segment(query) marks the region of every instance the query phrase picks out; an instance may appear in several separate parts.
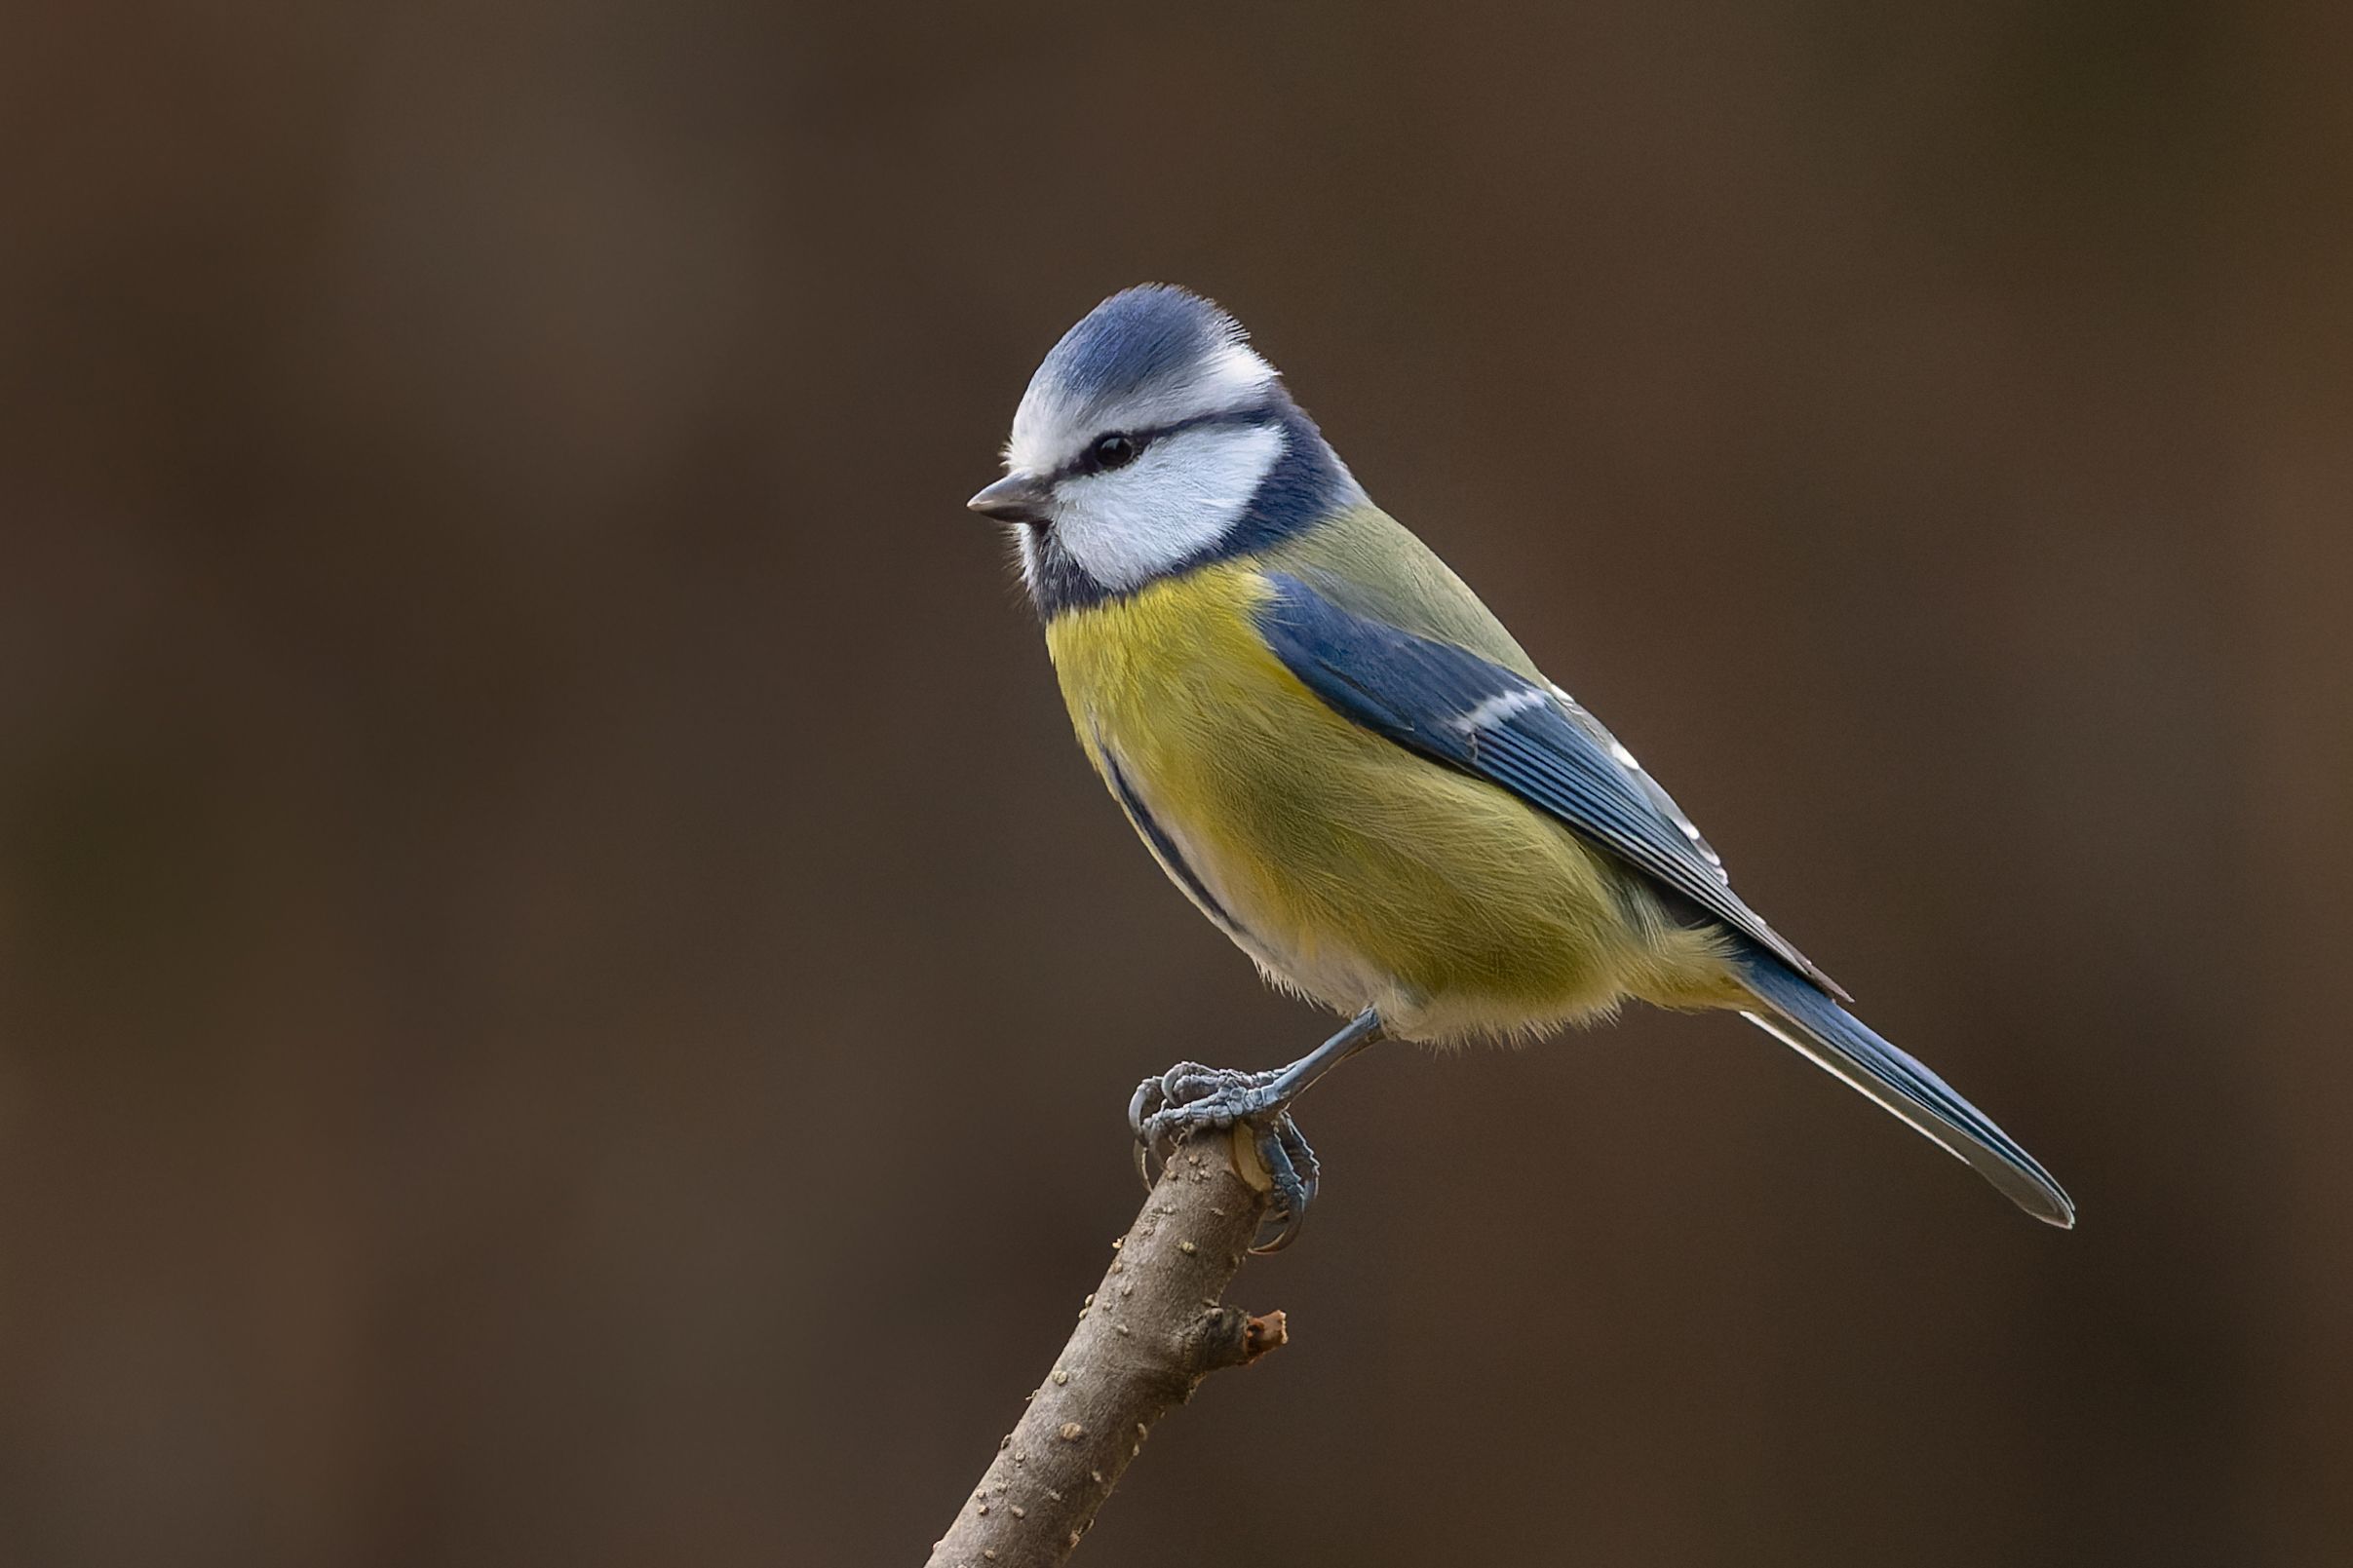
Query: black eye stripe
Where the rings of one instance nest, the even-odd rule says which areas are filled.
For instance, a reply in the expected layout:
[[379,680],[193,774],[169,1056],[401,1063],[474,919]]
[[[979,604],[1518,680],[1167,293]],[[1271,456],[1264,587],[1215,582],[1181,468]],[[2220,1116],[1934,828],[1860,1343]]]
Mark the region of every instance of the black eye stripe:
[[[1243,427],[1274,423],[1275,411],[1265,406],[1202,414],[1142,430],[1108,432],[1089,443],[1078,456],[1055,471],[1049,478],[1051,482],[1077,476],[1090,475],[1128,466],[1157,440],[1196,429],[1226,426]],[[1105,465],[1097,457],[1097,450],[1101,442],[1116,436],[1131,444],[1132,454],[1123,462]]]

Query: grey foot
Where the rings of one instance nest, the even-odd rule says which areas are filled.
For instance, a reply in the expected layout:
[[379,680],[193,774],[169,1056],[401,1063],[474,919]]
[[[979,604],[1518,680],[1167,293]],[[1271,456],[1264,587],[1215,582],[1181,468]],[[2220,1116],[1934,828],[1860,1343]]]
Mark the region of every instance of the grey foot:
[[1183,1062],[1141,1082],[1130,1103],[1130,1124],[1136,1136],[1138,1172],[1151,1185],[1179,1143],[1203,1129],[1224,1130],[1244,1123],[1255,1133],[1254,1148],[1273,1184],[1273,1207],[1254,1252],[1272,1253],[1294,1241],[1319,1185],[1320,1168],[1312,1150],[1285,1108],[1287,1102],[1275,1085],[1282,1072],[1251,1073]]

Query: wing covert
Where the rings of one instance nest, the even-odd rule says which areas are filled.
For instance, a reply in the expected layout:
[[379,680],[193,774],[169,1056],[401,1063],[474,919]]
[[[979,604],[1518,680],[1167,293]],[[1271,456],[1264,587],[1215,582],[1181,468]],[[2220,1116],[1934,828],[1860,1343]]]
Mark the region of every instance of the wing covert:
[[1260,631],[1277,656],[1321,701],[1351,721],[1418,754],[1503,787],[1769,951],[1834,996],[1846,994],[1731,891],[1719,860],[1686,817],[1603,727],[1557,687],[1540,686],[1473,653],[1343,610],[1292,576],[1268,574],[1273,594],[1259,614]]

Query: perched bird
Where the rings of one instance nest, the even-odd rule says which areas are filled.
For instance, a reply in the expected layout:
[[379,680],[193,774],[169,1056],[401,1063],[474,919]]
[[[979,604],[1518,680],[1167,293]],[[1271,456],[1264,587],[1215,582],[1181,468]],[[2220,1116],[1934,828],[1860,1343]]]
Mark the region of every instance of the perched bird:
[[1376,507],[1233,319],[1202,296],[1158,284],[1116,293],[1072,326],[1036,369],[1013,420],[1004,477],[969,500],[971,510],[1010,525],[1080,745],[1164,872],[1272,980],[1353,1019],[1290,1067],[1254,1074],[1182,1063],[1141,1085],[1130,1109],[1142,1161],[1201,1127],[1250,1124],[1277,1187],[1271,1249],[1290,1241],[1316,1187],[1316,1163],[1287,1113],[1297,1093],[1339,1061],[1376,1040],[1523,1039],[1611,1014],[1628,996],[1668,1009],[1736,1011],[1976,1169],[2025,1211],[2055,1226],[2073,1224],[2071,1200],[2029,1154],[1931,1071],[1857,1020],[1842,990],[1734,894],[1716,851],[1627,748],[1536,666],[1482,601],[1415,536]]

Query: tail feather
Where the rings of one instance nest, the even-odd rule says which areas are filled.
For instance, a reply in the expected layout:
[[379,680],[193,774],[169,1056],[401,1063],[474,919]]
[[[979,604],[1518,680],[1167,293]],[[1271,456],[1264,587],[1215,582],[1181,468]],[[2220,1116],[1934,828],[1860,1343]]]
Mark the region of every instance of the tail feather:
[[1742,1015],[1870,1098],[1970,1166],[2029,1214],[2061,1228],[2072,1228],[2075,1208],[2066,1194],[2033,1157],[1923,1064],[1885,1041],[1811,983],[1769,955],[1758,952],[1742,960],[1742,978],[1762,1008]]

